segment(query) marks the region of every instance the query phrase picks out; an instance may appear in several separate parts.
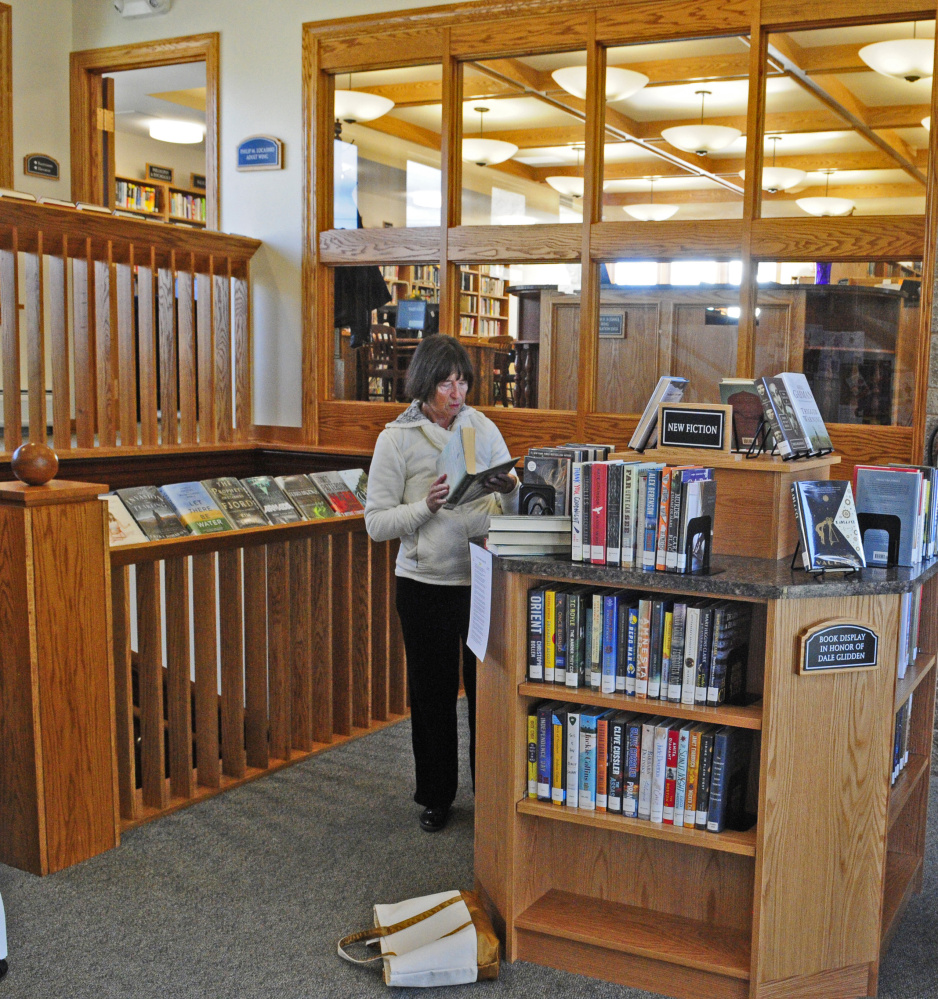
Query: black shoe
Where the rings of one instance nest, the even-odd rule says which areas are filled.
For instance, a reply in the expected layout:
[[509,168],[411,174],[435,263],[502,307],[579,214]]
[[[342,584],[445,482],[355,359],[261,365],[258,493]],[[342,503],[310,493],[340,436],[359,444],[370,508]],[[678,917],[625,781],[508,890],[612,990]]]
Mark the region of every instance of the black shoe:
[[0,980],[7,974],[8,968],[8,964],[6,959],[0,959]]
[[439,806],[437,807],[426,807],[420,816],[419,822],[422,829],[427,832],[437,832],[442,830],[447,823],[449,815],[449,806]]

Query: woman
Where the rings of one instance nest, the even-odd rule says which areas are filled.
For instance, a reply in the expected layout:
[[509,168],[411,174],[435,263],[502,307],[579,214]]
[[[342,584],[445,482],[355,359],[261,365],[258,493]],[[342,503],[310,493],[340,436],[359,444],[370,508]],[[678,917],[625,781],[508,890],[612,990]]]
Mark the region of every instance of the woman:
[[416,776],[415,802],[424,806],[419,825],[429,833],[444,828],[458,784],[457,702],[461,652],[470,726],[470,759],[474,782],[475,693],[475,656],[465,644],[469,621],[470,585],[469,537],[486,534],[492,512],[517,513],[518,481],[512,474],[492,475],[485,483],[487,494],[453,509],[443,509],[451,485],[436,471],[439,456],[453,432],[464,426],[475,427],[477,465],[486,469],[511,457],[496,425],[464,402],[474,380],[467,351],[452,337],[435,335],[420,342],[409,367],[406,388],[412,404],[379,435],[370,469],[365,521],[369,535],[375,542],[401,538],[396,565],[398,609],[406,652]]

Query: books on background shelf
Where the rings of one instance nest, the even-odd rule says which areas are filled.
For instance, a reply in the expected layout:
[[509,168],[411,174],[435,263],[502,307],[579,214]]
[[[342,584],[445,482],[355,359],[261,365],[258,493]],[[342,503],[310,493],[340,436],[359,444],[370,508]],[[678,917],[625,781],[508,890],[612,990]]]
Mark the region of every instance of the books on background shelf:
[[142,543],[148,540],[118,495],[112,491],[101,495],[101,498],[107,501],[108,518],[109,546]]
[[241,480],[256,502],[261,509],[270,524],[283,524],[295,522],[303,518],[280,487],[271,476],[261,475],[245,478]]
[[294,474],[290,475],[277,476],[273,479],[297,510],[302,519],[311,520],[328,518],[336,515],[314,483],[304,474]]
[[800,542],[803,568],[808,571],[853,571],[866,566],[862,539],[850,482],[835,480],[800,480],[792,483],[792,496]]
[[359,514],[364,511],[364,505],[350,488],[340,472],[317,472],[308,474],[308,478],[319,490],[328,504],[338,516],[347,516]]
[[750,699],[746,689],[751,621],[751,606],[737,601],[690,598],[671,599],[634,591],[612,591],[585,586],[544,583],[528,591],[527,680],[606,693],[621,693],[638,699],[693,705],[745,704]]
[[218,505],[233,528],[238,529],[269,525],[270,523],[250,492],[241,481],[234,477],[219,477],[211,479],[202,480],[202,484]]
[[918,654],[922,599],[922,586],[917,586],[911,591],[902,594],[900,599],[899,636],[897,659],[897,673],[898,679],[903,679],[909,666],[913,664]]
[[485,480],[491,476],[509,472],[517,463],[518,458],[512,458],[487,468],[480,468],[477,460],[475,434],[475,428],[470,425],[456,428],[452,433],[448,442],[441,452],[437,461],[437,471],[439,475],[445,474],[450,488],[444,507],[450,509],[478,499],[486,494]]
[[498,515],[491,518],[486,543],[488,549],[498,555],[529,555],[548,554],[569,555],[571,542],[571,517],[543,515]]
[[546,701],[530,705],[528,713],[525,777],[527,797],[583,812],[604,812],[665,825],[718,833],[728,829],[744,831],[754,825],[757,794],[758,734],[748,730],[559,701]]
[[647,447],[654,447],[657,442],[657,430],[658,408],[661,403],[673,403],[680,402],[688,382],[687,378],[665,375],[660,378],[647,403],[629,443],[629,448],[641,452]]
[[117,493],[132,516],[146,536],[148,540],[161,540],[188,536],[190,532],[167,499],[156,486],[146,485],[118,489]]
[[892,768],[889,783],[894,784],[907,764],[909,757],[909,739],[911,716],[914,694],[912,693],[896,714],[893,745]]
[[190,532],[194,534],[208,534],[231,530],[232,526],[213,498],[199,481],[166,484],[159,488]]

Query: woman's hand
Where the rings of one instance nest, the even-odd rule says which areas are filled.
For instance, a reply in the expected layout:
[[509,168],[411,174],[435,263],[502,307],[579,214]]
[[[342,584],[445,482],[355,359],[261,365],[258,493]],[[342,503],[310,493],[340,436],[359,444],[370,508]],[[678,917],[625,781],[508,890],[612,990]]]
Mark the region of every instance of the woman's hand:
[[512,492],[515,487],[517,480],[514,475],[507,473],[499,473],[501,474],[490,476],[485,479],[483,484],[488,492],[496,492],[504,494]]
[[445,473],[436,480],[432,484],[426,498],[426,503],[431,513],[435,514],[442,508],[450,491],[450,487],[446,483],[446,475]]

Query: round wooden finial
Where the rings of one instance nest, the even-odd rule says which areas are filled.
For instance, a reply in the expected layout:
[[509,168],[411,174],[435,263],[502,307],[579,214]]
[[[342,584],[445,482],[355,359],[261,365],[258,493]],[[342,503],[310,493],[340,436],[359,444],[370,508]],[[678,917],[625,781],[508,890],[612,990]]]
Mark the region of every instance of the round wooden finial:
[[59,461],[57,454],[53,449],[43,443],[23,443],[13,454],[11,461],[11,468],[16,478],[28,485],[36,486],[45,484],[55,477],[58,471]]

